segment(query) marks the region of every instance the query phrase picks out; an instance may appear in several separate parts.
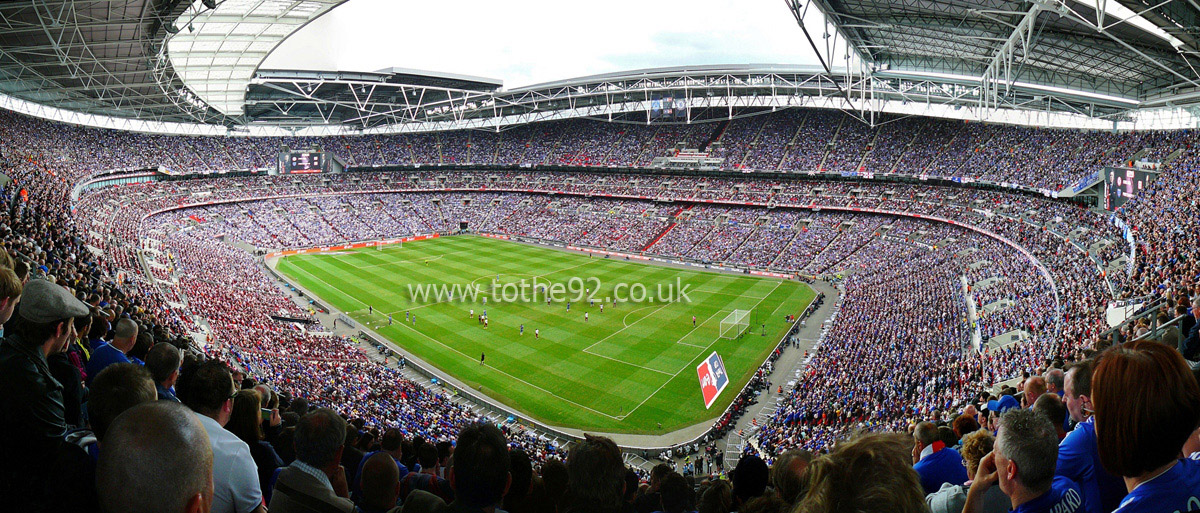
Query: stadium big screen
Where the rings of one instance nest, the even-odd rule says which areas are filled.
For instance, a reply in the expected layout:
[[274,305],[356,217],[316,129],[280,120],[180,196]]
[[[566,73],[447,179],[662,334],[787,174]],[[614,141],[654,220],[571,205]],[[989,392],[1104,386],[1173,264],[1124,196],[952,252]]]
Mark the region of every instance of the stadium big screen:
[[1141,193],[1157,176],[1157,172],[1134,168],[1115,168],[1109,167],[1104,169],[1106,186],[1105,205],[1106,210],[1115,210],[1119,208],[1132,198]]
[[293,151],[287,153],[281,161],[281,173],[288,174],[298,174],[319,173],[324,171],[325,156],[324,152],[304,151]]

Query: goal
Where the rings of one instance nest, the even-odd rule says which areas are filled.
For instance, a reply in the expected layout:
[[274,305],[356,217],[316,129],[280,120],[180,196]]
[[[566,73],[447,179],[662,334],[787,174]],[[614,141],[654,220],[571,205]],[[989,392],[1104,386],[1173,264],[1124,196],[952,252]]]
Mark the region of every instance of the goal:
[[720,338],[734,339],[738,337],[749,328],[749,310],[735,310],[723,319],[720,324]]

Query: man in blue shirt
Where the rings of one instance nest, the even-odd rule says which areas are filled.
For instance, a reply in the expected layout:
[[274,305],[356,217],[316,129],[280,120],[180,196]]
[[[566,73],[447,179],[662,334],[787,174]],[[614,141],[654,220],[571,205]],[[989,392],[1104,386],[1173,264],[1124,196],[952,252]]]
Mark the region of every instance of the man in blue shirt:
[[158,399],[175,402],[180,402],[175,394],[174,386],[178,378],[182,359],[181,351],[171,343],[160,343],[153,346],[147,354],[145,366],[153,376],[158,394]]
[[1068,367],[1064,380],[1064,398],[1070,417],[1079,424],[1059,444],[1056,474],[1070,479],[1079,484],[1084,497],[1084,505],[1086,513],[1106,513],[1115,510],[1126,493],[1126,488],[1122,479],[1107,472],[1100,463],[1091,404],[1091,379],[1094,369],[1094,360],[1084,360]]
[[921,422],[915,428],[913,434],[916,443],[913,452],[914,468],[919,476],[925,495],[938,491],[943,483],[961,484],[968,480],[968,476],[961,455],[953,449],[946,447],[940,439],[938,428],[930,422]]
[[1000,420],[999,433],[992,452],[982,460],[968,493],[964,513],[978,513],[982,511],[983,496],[991,486],[998,485],[1011,502],[1013,513],[1083,513],[1083,498],[1078,485],[1069,479],[1054,474],[1058,448],[1057,431],[1049,419],[1031,410],[1019,409],[1004,414]]
[[112,342],[101,346],[94,351],[86,367],[88,385],[107,366],[116,363],[131,363],[126,354],[136,343],[138,328],[137,324],[129,319],[121,319],[116,325],[114,332],[114,338]]

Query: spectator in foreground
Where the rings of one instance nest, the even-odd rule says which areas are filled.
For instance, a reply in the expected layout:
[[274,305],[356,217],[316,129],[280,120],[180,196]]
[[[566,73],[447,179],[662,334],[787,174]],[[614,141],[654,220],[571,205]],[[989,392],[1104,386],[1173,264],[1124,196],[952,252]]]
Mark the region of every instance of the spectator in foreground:
[[[966,502],[967,493],[972,482],[968,482],[964,484],[945,483],[938,491],[925,497],[932,513],[961,513]],[[988,453],[992,452],[995,439],[991,433],[985,430],[976,430],[963,437],[961,453],[965,462],[969,477],[976,475],[979,463]],[[1007,513],[1010,508],[1010,502],[1007,497],[999,487],[992,487],[984,494],[982,513]]]
[[423,443],[415,449],[421,470],[420,472],[411,472],[400,478],[400,491],[401,497],[405,497],[413,490],[422,490],[432,493],[448,503],[453,501],[453,491],[448,481],[438,476],[440,468],[438,464],[438,455],[436,446],[430,443]]
[[[23,284],[12,269],[4,268],[0,267],[0,325],[6,323],[11,318],[17,304],[19,303],[23,289]],[[2,335],[2,327],[0,327],[0,335]]]
[[510,464],[507,441],[503,433],[494,425],[481,421],[464,427],[460,433],[453,454],[453,461],[449,480],[454,490],[455,500],[448,506],[448,511],[457,513],[476,512],[491,513],[496,510],[496,506],[507,492],[511,482],[509,470]]
[[661,507],[659,510],[665,513],[683,513],[691,511],[695,509],[691,503],[692,490],[687,481],[683,476],[676,472],[672,472],[664,478],[660,489]]
[[346,422],[331,409],[320,408],[301,418],[294,436],[296,460],[279,474],[274,487],[269,510],[278,513],[325,511],[351,513],[355,508],[350,499],[344,470],[340,464],[342,450],[345,438]]
[[968,480],[966,469],[963,465],[961,455],[952,448],[946,447],[945,443],[940,439],[938,428],[931,422],[920,422],[912,432],[915,443],[912,453],[913,468],[920,477],[923,489],[926,495],[937,492],[944,483],[958,484]]
[[174,402],[179,402],[174,389],[179,373],[182,362],[182,353],[175,345],[167,343],[161,343],[153,346],[147,354],[145,366],[152,374],[158,394],[158,399]]
[[261,397],[256,390],[240,390],[236,395],[229,421],[226,425],[226,429],[248,445],[250,453],[257,468],[261,490],[269,489],[271,479],[277,468],[284,466],[282,461],[272,446],[265,439],[262,424],[262,414]]
[[567,512],[578,513],[586,512],[605,513],[612,513],[620,510],[624,493],[624,480],[625,470],[621,452],[610,438],[585,434],[585,440],[576,443],[569,452],[567,463],[569,480],[565,502],[560,509]]
[[1073,364],[1067,368],[1064,378],[1064,400],[1070,419],[1076,423],[1075,427],[1060,443],[1055,474],[1071,479],[1079,484],[1084,497],[1084,505],[1087,513],[1107,513],[1116,509],[1127,492],[1123,480],[1109,473],[1100,463],[1094,421],[1092,399],[1092,377],[1095,367],[1095,360],[1088,359]]
[[999,433],[992,452],[983,458],[968,492],[963,513],[979,513],[983,511],[986,493],[996,484],[1008,496],[1013,511],[1020,513],[1074,513],[1083,511],[1083,498],[1078,485],[1069,479],[1054,474],[1058,448],[1058,441],[1054,425],[1044,416],[1027,408],[1005,413],[1000,420]]
[[0,496],[10,500],[6,505],[19,511],[26,502],[38,500],[32,492],[34,485],[48,479],[47,454],[51,454],[60,442],[66,429],[62,387],[51,375],[47,362],[48,356],[61,351],[75,334],[73,318],[89,314],[87,306],[67,292],[64,288],[44,280],[32,280],[24,287],[22,305],[15,319],[16,333],[9,334],[0,344],[0,411],[4,412],[5,420],[0,423],[0,468]]
[[661,501],[659,491],[663,479],[672,472],[671,466],[666,463],[657,463],[650,471],[648,488],[635,499],[634,506],[638,513],[651,513],[657,510]]
[[136,342],[138,331],[137,323],[129,319],[120,319],[114,329],[114,337],[112,343],[104,344],[94,350],[87,364],[88,385],[106,366],[116,363],[130,363],[127,353],[133,348]]
[[833,513],[847,511],[866,513],[927,513],[919,477],[912,467],[906,438],[902,435],[877,433],[864,435],[838,445],[831,453],[814,459],[807,468],[805,482],[808,490],[794,510],[798,513]]
[[[559,508],[566,512],[577,513],[589,512],[602,513],[619,512],[625,492],[625,465],[616,443],[604,436],[584,435],[583,440],[577,443],[566,458],[566,470],[569,480],[566,490],[565,504]],[[459,457],[456,450],[455,458]]]
[[1050,420],[1055,427],[1057,436],[1060,441],[1064,438],[1066,434],[1064,429],[1065,421],[1068,417],[1066,407],[1062,400],[1055,394],[1046,393],[1041,395],[1035,402],[1032,409]]
[[803,475],[812,459],[812,454],[805,450],[795,449],[779,455],[775,460],[771,470],[771,483],[778,495],[788,504],[795,504],[803,494]]
[[98,461],[97,486],[102,510],[109,513],[207,513],[211,508],[213,497],[213,455],[207,434],[197,418],[182,405],[166,402],[149,402],[131,408],[117,417],[109,427],[105,440],[106,449]]
[[236,392],[230,371],[222,362],[211,360],[199,365],[186,381],[187,392],[184,396],[184,403],[195,412],[208,435],[214,459],[213,483],[214,487],[212,513],[235,513],[264,512],[262,496],[257,469],[247,444],[223,427],[229,422]]
[[95,511],[98,506],[96,483],[96,459],[100,454],[110,426],[116,418],[126,411],[142,403],[156,401],[156,395],[150,375],[145,369],[135,364],[116,364],[108,366],[92,383],[87,407],[91,429],[81,429],[70,432],[65,438],[66,443],[61,444],[54,463],[55,479],[48,481],[47,486],[46,506],[48,511]]
[[361,513],[385,513],[394,509],[400,496],[400,491],[398,466],[390,456],[384,453],[377,453],[365,461],[363,465],[361,478],[362,494],[356,506]]
[[769,480],[769,470],[765,462],[756,455],[750,454],[742,457],[736,466],[731,477],[733,488],[735,507],[740,510],[752,500],[764,494]]
[[1200,500],[1200,461],[1180,458],[1185,443],[1200,424],[1200,388],[1193,373],[1178,351],[1156,342],[1140,341],[1112,347],[1101,355],[1092,378],[1095,429],[1100,460],[1105,468],[1123,477],[1129,494],[1122,500],[1117,512],[1127,513],[1195,510]]

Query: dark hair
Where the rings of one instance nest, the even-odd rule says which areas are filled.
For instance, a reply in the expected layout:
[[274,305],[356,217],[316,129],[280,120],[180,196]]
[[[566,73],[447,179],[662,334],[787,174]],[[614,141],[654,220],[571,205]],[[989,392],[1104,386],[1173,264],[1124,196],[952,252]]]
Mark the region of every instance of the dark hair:
[[[504,498],[504,511],[511,511],[516,510],[515,506],[521,503],[529,492],[532,483],[533,473],[532,464],[527,454],[521,449],[515,448],[509,450],[510,464],[510,472],[512,476],[511,484],[507,493]],[[431,446],[424,444],[422,448]]]
[[333,411],[327,408],[319,408],[301,418],[294,436],[296,459],[319,469],[325,468],[337,461],[338,451],[344,444],[346,425],[345,421]]
[[952,447],[958,444],[958,438],[949,426],[941,425],[937,427],[938,431],[939,439],[947,447]]
[[437,449],[433,444],[427,443],[423,443],[415,449],[415,451],[419,463],[423,470],[424,469],[429,468],[430,469],[434,468],[438,462],[438,454]]
[[561,508],[564,496],[568,487],[569,479],[567,467],[559,458],[550,458],[542,465],[541,474],[542,480],[545,486],[547,498]]
[[88,408],[89,422],[98,439],[103,440],[108,427],[116,417],[125,411],[141,403],[155,401],[157,396],[156,388],[149,372],[141,366],[131,363],[116,363],[106,367],[93,379],[88,398]]
[[186,405],[199,413],[209,415],[218,412],[234,391],[234,387],[230,371],[223,363],[216,360],[209,360],[199,365],[191,375],[186,385],[187,394],[180,398]]
[[771,482],[774,488],[783,500],[789,503],[795,503],[804,492],[804,485],[801,475],[813,458],[812,454],[808,451],[800,449],[793,449],[777,456],[771,469]]
[[673,472],[672,467],[666,463],[658,463],[650,470],[650,480],[655,483],[660,483],[663,478]]
[[625,469],[620,450],[610,438],[585,434],[585,438],[571,447],[568,453],[567,465],[569,478],[568,491],[568,508],[575,507],[583,510],[604,511],[614,511],[620,507]]
[[137,358],[140,360],[145,360],[147,354],[154,344],[153,336],[148,332],[139,332],[134,344],[127,355]]
[[19,315],[14,315],[15,325],[15,331],[20,335],[23,342],[31,347],[39,346],[56,336],[59,325],[65,322],[73,323],[74,319],[70,317],[45,323],[38,323],[30,321]]
[[156,384],[160,384],[169,378],[171,374],[180,369],[182,361],[182,353],[174,346],[170,344],[157,344],[147,353],[145,361],[145,366],[150,372]]
[[1155,342],[1140,341],[1112,347],[1100,356],[1094,375],[1092,402],[1095,409],[1095,424],[1099,455],[1102,465],[1112,474],[1125,477],[1137,476],[1158,468],[1178,458],[1183,444],[1200,423],[1200,388],[1193,373],[1181,355],[1173,348]]
[[510,461],[507,444],[504,434],[494,425],[484,422],[469,424],[461,430],[454,453],[453,469],[455,480],[455,497],[471,507],[482,508],[495,504],[505,493],[509,478]]
[[[1083,395],[1091,397],[1092,380],[1095,369],[1095,361],[1092,359],[1085,359],[1067,366],[1065,373],[1072,373],[1072,388],[1075,396]],[[1064,394],[1066,388],[1064,384]]]
[[683,476],[675,472],[671,472],[664,478],[659,489],[662,509],[666,513],[681,513],[689,509],[691,496],[691,489]]
[[262,428],[261,417],[261,395],[255,390],[240,390],[236,395],[229,421],[225,426],[226,429],[248,444],[253,444],[265,438]]
[[385,431],[382,436],[380,442],[382,450],[390,452],[402,448],[404,440],[402,432],[396,428],[390,428]]
[[764,493],[769,480],[769,470],[765,462],[758,456],[750,454],[742,457],[737,464],[732,475],[733,493],[735,497],[743,503]]
[[1068,412],[1065,404],[1056,394],[1049,393],[1041,395],[1035,402],[1033,406],[1034,411],[1047,417],[1056,428],[1063,426]]

